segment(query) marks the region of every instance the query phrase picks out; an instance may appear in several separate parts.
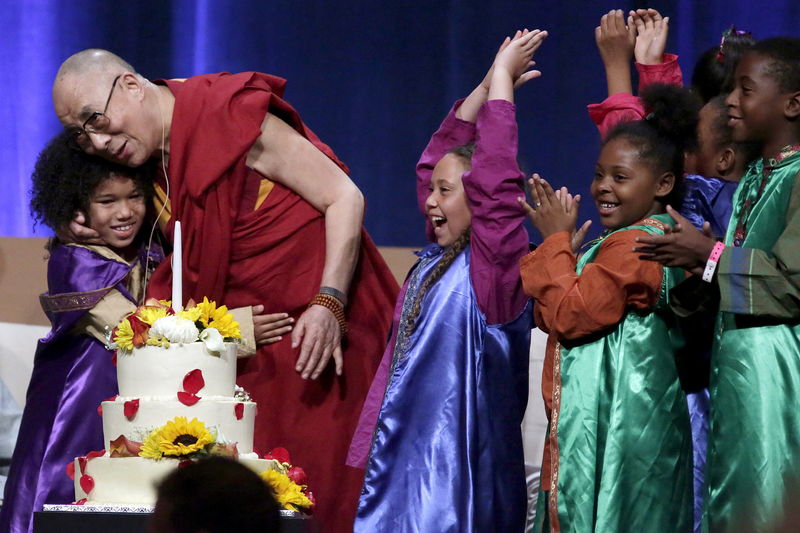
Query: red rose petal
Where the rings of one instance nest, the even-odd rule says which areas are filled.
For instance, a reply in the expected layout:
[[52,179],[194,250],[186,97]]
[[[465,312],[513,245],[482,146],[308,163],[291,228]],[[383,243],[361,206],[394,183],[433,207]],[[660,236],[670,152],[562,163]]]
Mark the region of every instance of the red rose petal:
[[78,458],[79,468],[80,473],[83,474],[87,463],[87,458],[84,456]]
[[112,364],[115,368],[117,365],[117,352],[116,350],[113,354],[112,359]]
[[241,420],[243,418],[244,410],[244,404],[240,402],[234,406],[234,410],[235,414],[237,420]]
[[138,456],[139,452],[140,452],[142,443],[127,439],[124,435],[120,435],[117,439],[109,442],[109,451],[110,457],[133,457]]
[[132,399],[134,400],[129,400],[124,403],[124,415],[129,421],[133,418],[138,411],[139,405],[139,399]]
[[66,466],[66,473],[69,478],[74,481],[75,477],[75,466],[74,461],[70,461]]
[[82,475],[79,482],[81,488],[87,495],[93,490],[94,486],[94,481],[92,477],[87,475]]
[[205,384],[201,369],[195,369],[186,374],[183,381],[183,387],[185,392],[193,394],[197,394],[205,385]]
[[134,314],[129,316],[128,319],[133,332],[132,343],[134,347],[141,347],[145,345],[149,336],[148,334],[150,326]]
[[105,455],[105,450],[99,450],[97,451],[92,451],[88,453],[86,457],[87,461],[87,462],[95,458]]
[[193,394],[179,391],[177,394],[178,400],[185,405],[191,406],[197,403],[201,398]]
[[74,503],[77,505],[83,505],[88,501],[86,500],[88,499],[85,498],[81,499]]
[[293,466],[287,471],[287,475],[292,481],[298,485],[307,485],[307,475],[301,467]]
[[[98,415],[102,416],[102,402],[99,404],[97,409]],[[113,396],[108,398],[102,401],[113,401],[119,396],[117,395],[115,395]]]
[[285,448],[277,447],[272,450],[266,454],[265,459],[273,459],[278,461],[282,463],[290,463],[290,457],[288,452]]

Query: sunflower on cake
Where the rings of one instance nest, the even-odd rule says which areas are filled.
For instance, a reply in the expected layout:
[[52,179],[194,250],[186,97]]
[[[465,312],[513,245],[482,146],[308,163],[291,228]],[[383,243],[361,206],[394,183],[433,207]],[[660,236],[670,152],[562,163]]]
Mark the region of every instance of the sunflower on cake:
[[287,450],[277,448],[261,458],[253,449],[253,433],[256,405],[245,391],[236,385],[236,346],[241,337],[239,326],[227,308],[205,298],[200,303],[188,302],[185,309],[174,310],[170,301],[150,300],[124,319],[109,335],[109,348],[115,350],[119,395],[104,401],[98,409],[103,419],[103,433],[107,448],[75,459],[66,469],[75,482],[76,503],[98,505],[153,505],[156,497],[155,485],[173,469],[209,455],[220,455],[239,460],[258,474],[271,486],[279,503],[289,510],[311,512],[314,497],[308,490],[304,471],[291,464]]

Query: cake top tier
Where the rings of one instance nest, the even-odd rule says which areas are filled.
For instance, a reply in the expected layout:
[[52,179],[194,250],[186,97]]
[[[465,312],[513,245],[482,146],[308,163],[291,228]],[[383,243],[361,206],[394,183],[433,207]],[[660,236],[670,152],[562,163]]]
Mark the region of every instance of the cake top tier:
[[186,344],[172,344],[168,347],[150,346],[135,349],[131,352],[118,352],[117,361],[117,373],[120,396],[136,398],[164,398],[175,399],[178,393],[193,394],[201,397],[216,396],[225,396],[230,397],[234,395],[236,372],[236,343],[226,343],[221,353],[211,353],[203,343],[190,343]]
[[205,299],[197,305],[190,301],[185,309],[177,313],[170,307],[170,302],[151,300],[126,317],[111,333],[111,347],[117,349],[117,371],[120,397],[175,397],[178,393],[205,396],[233,396],[236,372],[236,347],[231,341],[241,338],[239,326],[225,306],[219,306]]

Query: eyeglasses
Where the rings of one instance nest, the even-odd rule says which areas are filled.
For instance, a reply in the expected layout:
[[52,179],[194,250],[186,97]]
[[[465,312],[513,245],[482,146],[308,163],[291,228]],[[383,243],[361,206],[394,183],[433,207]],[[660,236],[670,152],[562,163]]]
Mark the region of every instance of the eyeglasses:
[[121,74],[113,80],[111,89],[104,108],[102,112],[93,112],[84,122],[81,127],[70,130],[68,140],[69,147],[77,150],[83,150],[91,144],[89,137],[89,133],[101,133],[108,128],[110,121],[106,114],[108,108],[117,82],[121,78]]

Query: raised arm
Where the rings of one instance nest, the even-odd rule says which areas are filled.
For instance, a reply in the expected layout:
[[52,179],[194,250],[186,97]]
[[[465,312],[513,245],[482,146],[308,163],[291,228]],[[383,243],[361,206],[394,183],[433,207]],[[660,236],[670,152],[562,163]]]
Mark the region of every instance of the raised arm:
[[669,17],[663,17],[656,9],[639,9],[629,13],[636,27],[636,38],[634,50],[635,65],[639,75],[639,94],[646,87],[653,83],[664,83],[682,85],[682,73],[678,64],[676,55],[665,53],[669,27]]
[[524,34],[501,49],[494,61],[489,92],[489,101],[482,105],[477,115],[476,149],[472,158],[472,168],[462,178],[472,217],[470,274],[479,306],[486,316],[489,323],[503,323],[513,319],[521,312],[527,300],[521,287],[517,262],[528,250],[528,236],[523,226],[524,212],[516,200],[523,192],[523,176],[517,165],[517,149],[518,143],[513,96],[514,87],[541,75],[538,71],[529,70],[532,55],[546,37],[548,33],[535,30]]
[[[268,113],[262,122],[261,135],[248,154],[247,165],[270,179],[283,184],[297,193],[325,215],[326,252],[321,285],[333,288],[347,294],[358,257],[364,202],[360,191],[345,173],[326,156],[281,119]],[[325,307],[314,305],[301,315],[292,333],[293,347],[302,346],[296,369],[305,377],[317,378],[333,355],[338,375],[342,372],[341,336],[338,322],[332,312]]]

